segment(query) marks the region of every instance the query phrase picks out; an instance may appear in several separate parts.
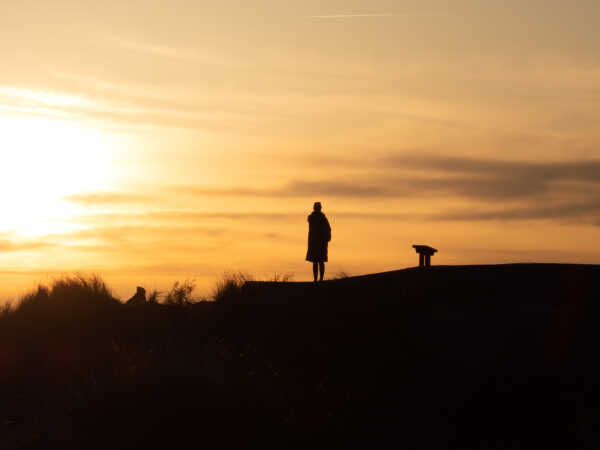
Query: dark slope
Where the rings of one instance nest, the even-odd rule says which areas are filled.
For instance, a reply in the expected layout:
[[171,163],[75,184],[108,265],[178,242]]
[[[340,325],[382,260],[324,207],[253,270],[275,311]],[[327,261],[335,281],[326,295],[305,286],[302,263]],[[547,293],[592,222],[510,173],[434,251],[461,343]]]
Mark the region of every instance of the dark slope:
[[[38,334],[32,357],[14,370],[13,385],[1,382],[3,397],[11,400],[18,421],[28,424],[37,436],[29,448],[47,448],[48,442],[60,442],[62,447],[159,448],[193,444],[226,448],[263,444],[286,448],[325,445],[335,448],[393,447],[450,449],[533,448],[596,448],[600,443],[600,373],[595,356],[600,340],[598,294],[600,266],[574,265],[519,264],[492,266],[433,267],[427,270],[411,269],[331,281],[316,286],[306,283],[248,283],[240,293],[219,304],[199,304],[184,308],[170,308],[157,305],[112,308],[99,327],[100,313],[81,321],[71,331],[63,320],[60,340]],[[49,368],[39,354],[63,348],[66,342],[71,355],[81,346],[88,357],[74,362],[65,356]],[[15,337],[1,327],[3,342]],[[27,415],[36,415],[38,426],[27,422]]]
[[536,305],[542,307],[554,307],[564,303],[589,301],[600,295],[600,265],[554,264],[504,264],[500,265],[455,266],[435,266],[425,269],[413,268],[327,281],[318,284],[307,282],[247,282],[243,290],[249,301],[254,305],[272,303],[285,308],[304,307],[306,302],[321,305],[325,301],[360,304],[362,308],[368,309],[380,304],[392,303],[402,306],[421,300],[427,303],[440,303],[452,305],[452,301],[460,303],[467,299],[474,302],[478,299],[484,304],[500,299],[504,303],[514,305]]
[[[278,334],[291,350],[293,341],[299,352],[308,342],[321,348],[325,372],[339,371],[337,387],[343,386],[347,396],[363,395],[363,402],[348,403],[343,411],[356,413],[355,422],[345,430],[353,443],[382,439],[394,441],[398,446],[410,443],[441,448],[528,448],[544,445],[563,445],[567,447],[596,441],[594,425],[600,411],[598,404],[600,374],[595,356],[600,336],[597,323],[600,318],[600,265],[514,264],[508,265],[432,267],[426,270],[415,268],[332,281],[317,285],[306,283],[254,283],[246,286],[247,303],[258,309],[271,305],[270,309],[290,312],[290,319]],[[318,350],[309,358],[313,364]]]

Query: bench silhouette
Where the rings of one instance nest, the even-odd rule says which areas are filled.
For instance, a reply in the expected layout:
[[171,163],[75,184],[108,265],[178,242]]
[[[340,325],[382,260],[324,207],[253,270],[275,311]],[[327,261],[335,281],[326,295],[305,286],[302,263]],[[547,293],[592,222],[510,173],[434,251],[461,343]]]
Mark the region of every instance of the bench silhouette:
[[413,245],[413,247],[419,255],[419,267],[427,267],[431,266],[431,258],[438,250],[429,246],[425,245]]

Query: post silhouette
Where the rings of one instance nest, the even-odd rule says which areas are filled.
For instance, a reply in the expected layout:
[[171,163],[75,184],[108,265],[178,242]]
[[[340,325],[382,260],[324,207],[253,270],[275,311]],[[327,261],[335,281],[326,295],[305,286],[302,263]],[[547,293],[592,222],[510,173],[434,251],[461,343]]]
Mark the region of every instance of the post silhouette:
[[419,255],[419,267],[431,267],[431,258],[438,250],[429,246],[425,245],[413,245],[413,247]]

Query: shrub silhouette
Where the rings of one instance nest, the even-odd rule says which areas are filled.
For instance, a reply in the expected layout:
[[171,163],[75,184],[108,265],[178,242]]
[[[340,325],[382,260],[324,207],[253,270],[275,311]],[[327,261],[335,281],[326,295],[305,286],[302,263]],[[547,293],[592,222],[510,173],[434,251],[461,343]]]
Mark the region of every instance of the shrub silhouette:
[[78,274],[74,276],[55,280],[50,287],[39,285],[37,290],[22,297],[14,311],[18,315],[37,316],[40,320],[44,317],[62,315],[79,316],[93,314],[102,309],[113,308],[121,303],[113,295],[103,280],[97,274],[88,277]]

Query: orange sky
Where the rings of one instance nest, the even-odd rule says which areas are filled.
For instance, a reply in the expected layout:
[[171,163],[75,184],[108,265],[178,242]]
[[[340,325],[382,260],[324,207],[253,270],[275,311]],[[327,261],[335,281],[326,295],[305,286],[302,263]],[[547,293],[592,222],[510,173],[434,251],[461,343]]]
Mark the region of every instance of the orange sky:
[[418,260],[410,245],[424,242],[440,249],[433,264],[455,264],[542,261],[595,263],[600,260],[600,48],[600,4],[596,1],[359,1],[155,1],[28,0],[0,3],[0,151],[2,214],[0,225],[0,299],[14,298],[38,282],[72,271],[99,272],[122,298],[133,294],[136,285],[165,290],[173,281],[195,277],[202,294],[224,270],[246,270],[260,277],[292,271],[298,281],[311,278],[310,265],[304,261],[308,214],[314,201],[321,201],[333,227],[328,274],[343,271],[356,274],[413,266]]

